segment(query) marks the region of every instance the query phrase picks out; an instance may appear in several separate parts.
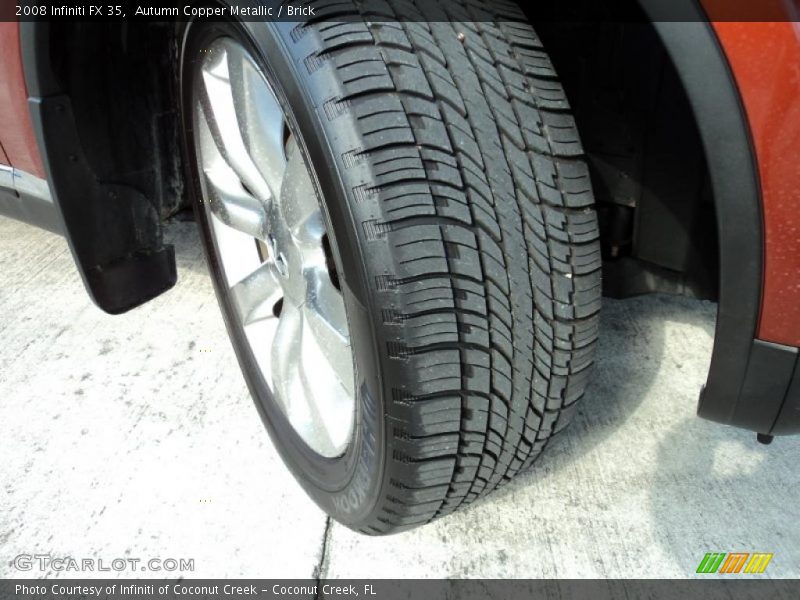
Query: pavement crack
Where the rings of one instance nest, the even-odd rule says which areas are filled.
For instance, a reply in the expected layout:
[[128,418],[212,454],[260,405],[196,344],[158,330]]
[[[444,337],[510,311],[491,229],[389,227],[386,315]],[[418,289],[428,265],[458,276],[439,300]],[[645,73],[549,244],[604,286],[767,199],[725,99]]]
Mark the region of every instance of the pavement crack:
[[320,556],[318,564],[313,567],[312,576],[316,583],[315,590],[314,599],[317,600],[321,597],[320,588],[320,584],[327,567],[329,542],[331,533],[332,520],[330,516],[326,516],[325,526],[322,538],[322,542]]

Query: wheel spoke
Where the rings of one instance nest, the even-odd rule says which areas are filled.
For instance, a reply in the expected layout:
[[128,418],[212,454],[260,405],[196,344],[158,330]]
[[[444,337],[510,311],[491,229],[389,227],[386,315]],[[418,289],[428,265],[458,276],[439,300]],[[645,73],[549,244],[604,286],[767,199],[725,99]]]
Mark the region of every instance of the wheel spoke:
[[325,230],[317,197],[305,162],[293,137],[287,145],[287,165],[279,199],[282,218],[285,225],[291,233],[297,244],[304,245],[312,244],[316,249]]
[[265,262],[253,272],[231,287],[231,297],[243,324],[247,325],[261,320],[275,318],[275,306],[283,298],[283,290],[275,274],[273,265],[269,262]]
[[343,450],[351,434],[354,407],[350,393],[342,386],[327,359],[330,350],[320,348],[316,336],[310,328],[304,312],[292,306],[281,317],[273,345],[272,374],[276,395],[293,427],[299,431],[303,431],[307,441],[311,440],[317,450],[327,456],[334,456]]
[[278,196],[286,167],[286,159],[284,149],[284,138],[285,124],[282,110],[275,95],[260,70],[242,54],[229,51],[229,59],[231,84],[241,127],[244,132],[245,141],[253,161],[268,184],[274,197]]
[[305,326],[304,331],[312,336],[316,345],[322,353],[323,359],[329,364],[339,383],[349,394],[353,394],[353,366],[347,322],[342,296],[331,282],[327,271],[317,267],[307,276],[308,284],[307,296],[302,311]]
[[273,344],[271,371],[276,398],[293,427],[307,436],[311,436],[317,449],[329,454],[336,451],[336,440],[331,434],[326,422],[329,414],[320,412],[319,391],[328,395],[330,387],[330,378],[325,376],[325,372],[314,371],[314,364],[318,362],[319,354],[303,342],[306,338],[301,312],[294,306],[287,306],[287,310],[282,313]]
[[248,193],[243,187],[239,178],[222,156],[215,143],[202,107],[197,108],[197,133],[204,158],[205,196],[212,213],[224,224],[248,235],[263,240],[268,234],[267,212],[263,203]]
[[315,429],[322,440],[328,439],[332,444],[329,454],[334,454],[344,449],[352,431],[355,406],[353,400],[353,364],[349,344],[344,337],[332,332],[328,323],[319,318],[319,313],[303,306],[303,331],[300,362],[301,374],[310,398],[314,398],[313,407],[319,421]]
[[310,406],[306,400],[306,392],[300,373],[299,361],[302,331],[302,322],[298,309],[289,303],[283,311],[272,343],[271,362],[271,369],[272,385],[276,401],[281,405],[287,417],[294,426],[310,423],[313,419],[310,413]]
[[252,194],[263,201],[269,200],[273,196],[269,186],[251,158],[243,133],[231,83],[229,63],[229,50],[226,45],[218,49],[214,57],[202,71],[202,86],[199,94],[206,120],[220,154]]
[[228,287],[232,286],[243,279],[261,265],[263,261],[257,249],[253,237],[229,226],[212,214],[210,218],[212,231],[215,238],[218,251],[218,258],[222,265]]

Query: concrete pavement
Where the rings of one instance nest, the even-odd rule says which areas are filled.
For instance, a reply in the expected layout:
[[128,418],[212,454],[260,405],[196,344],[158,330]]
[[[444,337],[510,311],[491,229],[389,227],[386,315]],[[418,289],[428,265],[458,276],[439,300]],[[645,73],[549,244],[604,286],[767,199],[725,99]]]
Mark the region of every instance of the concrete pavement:
[[[212,292],[194,223],[171,223],[166,234],[178,250],[178,287],[141,308],[116,318],[101,313],[86,295],[64,239],[0,217],[0,577],[78,576],[49,570],[20,571],[12,564],[19,553],[111,560],[118,558],[193,558],[195,567],[186,577],[690,577],[706,552],[758,551],[775,553],[766,575],[800,578],[800,508],[798,504],[800,439],[778,439],[769,447],[756,445],[755,435],[701,421],[695,417],[696,399],[708,368],[715,317],[714,304],[664,296],[605,302],[596,378],[573,426],[530,473],[467,510],[420,529],[387,538],[363,537],[327,520],[285,470],[261,424],[238,369]],[[119,576],[164,576],[126,570]]]

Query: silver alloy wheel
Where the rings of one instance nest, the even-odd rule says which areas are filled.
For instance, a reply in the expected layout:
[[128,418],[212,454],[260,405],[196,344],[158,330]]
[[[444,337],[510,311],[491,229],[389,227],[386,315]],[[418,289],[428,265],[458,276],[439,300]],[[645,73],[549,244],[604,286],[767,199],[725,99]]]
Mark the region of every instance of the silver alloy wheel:
[[203,51],[195,79],[193,98],[195,141],[201,176],[204,210],[231,301],[253,355],[275,399],[295,430],[314,451],[328,458],[342,455],[352,436],[354,421],[354,368],[344,304],[332,262],[323,216],[307,164],[287,123],[286,116],[264,74],[247,50],[231,38],[220,38]]

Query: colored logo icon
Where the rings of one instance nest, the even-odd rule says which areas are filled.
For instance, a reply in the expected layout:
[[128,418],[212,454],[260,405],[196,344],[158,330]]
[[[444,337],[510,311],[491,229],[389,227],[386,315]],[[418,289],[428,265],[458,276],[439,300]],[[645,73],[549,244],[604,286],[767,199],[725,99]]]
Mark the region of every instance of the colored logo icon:
[[697,568],[696,572],[704,574],[756,574],[763,573],[773,557],[773,553],[706,553]]

